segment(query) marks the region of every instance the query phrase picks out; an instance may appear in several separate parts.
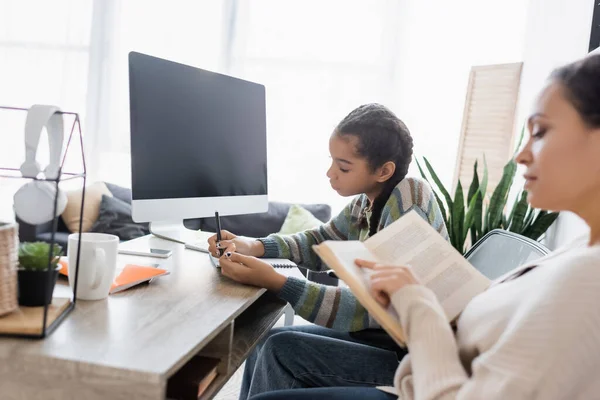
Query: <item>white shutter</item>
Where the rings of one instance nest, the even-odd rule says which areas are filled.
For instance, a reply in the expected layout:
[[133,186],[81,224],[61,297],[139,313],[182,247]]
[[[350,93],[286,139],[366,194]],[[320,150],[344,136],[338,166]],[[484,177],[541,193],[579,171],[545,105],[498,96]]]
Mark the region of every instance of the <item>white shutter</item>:
[[465,105],[454,180],[454,190],[459,179],[465,192],[465,196],[472,179],[475,160],[479,160],[478,173],[481,181],[483,170],[483,157],[485,153],[488,169],[488,194],[490,195],[501,179],[503,168],[513,154],[514,128],[514,122],[520,82],[522,63],[514,63],[485,66],[475,66],[471,70]]

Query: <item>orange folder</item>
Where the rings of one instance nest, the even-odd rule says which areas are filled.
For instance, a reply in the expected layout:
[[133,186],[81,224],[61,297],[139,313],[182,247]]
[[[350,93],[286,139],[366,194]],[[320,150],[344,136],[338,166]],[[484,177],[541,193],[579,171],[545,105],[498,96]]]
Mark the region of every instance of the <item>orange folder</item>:
[[[146,266],[127,264],[115,279],[111,287],[110,294],[116,293],[152,279],[161,276],[168,275],[170,271],[150,266]],[[62,265],[59,273],[65,276],[68,276],[68,262],[66,259],[62,259],[58,262]]]

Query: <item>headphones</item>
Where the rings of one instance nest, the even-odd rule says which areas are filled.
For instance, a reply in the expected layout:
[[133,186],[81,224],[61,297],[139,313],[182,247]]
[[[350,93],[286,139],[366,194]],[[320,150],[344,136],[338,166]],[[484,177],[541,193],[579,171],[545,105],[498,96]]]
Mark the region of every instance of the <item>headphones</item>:
[[[22,178],[37,178],[41,171],[40,165],[36,159],[37,150],[43,128],[46,127],[49,144],[49,163],[43,171],[45,179],[57,179],[60,174],[60,165],[64,136],[64,127],[63,118],[58,107],[46,105],[33,105],[28,111],[25,126],[25,160],[20,168]],[[14,195],[14,210],[18,218],[29,224],[36,225],[52,220],[63,212],[67,204],[67,198],[64,192],[58,190],[55,182],[33,180],[20,188]],[[53,213],[55,196],[58,196],[56,214]]]

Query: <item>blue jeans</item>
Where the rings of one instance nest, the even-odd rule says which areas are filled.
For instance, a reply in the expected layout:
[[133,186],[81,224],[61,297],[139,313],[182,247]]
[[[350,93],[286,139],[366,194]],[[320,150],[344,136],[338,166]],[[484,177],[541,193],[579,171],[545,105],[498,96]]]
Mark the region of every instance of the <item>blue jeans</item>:
[[316,399],[331,400],[397,400],[397,396],[382,392],[374,388],[341,387],[337,388],[323,388],[301,389],[286,390],[270,392],[252,397],[251,400],[312,400]]
[[312,388],[362,386],[392,386],[394,374],[400,359],[407,353],[398,347],[383,330],[369,330],[354,334],[334,330],[313,325],[278,328],[273,329],[262,342],[258,344],[246,361],[242,385],[240,392],[240,400],[245,400],[252,396],[272,391],[299,388]]

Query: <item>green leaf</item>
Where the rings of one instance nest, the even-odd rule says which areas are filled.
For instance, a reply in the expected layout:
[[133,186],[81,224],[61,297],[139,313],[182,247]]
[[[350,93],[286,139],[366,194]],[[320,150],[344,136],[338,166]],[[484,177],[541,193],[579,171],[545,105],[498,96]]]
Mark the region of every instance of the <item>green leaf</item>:
[[[50,244],[45,242],[25,242],[20,245],[18,253],[19,265],[21,268],[29,270],[45,270],[48,268],[48,264],[50,257]],[[61,245],[55,244],[54,243],[51,264],[51,269],[57,266],[62,249]]]
[[489,217],[490,215],[489,204],[484,215],[484,222],[483,226],[482,235],[484,235],[492,229],[489,229]]
[[478,165],[478,161],[475,161],[474,165],[473,176],[471,184],[468,192],[467,201],[469,204],[475,195],[475,193],[479,191],[479,182],[477,169]]
[[475,211],[473,217],[473,225],[471,229],[471,233],[475,232],[474,237],[472,234],[472,239],[471,244],[475,244],[483,235],[483,228],[482,224],[483,212],[483,196],[480,191],[476,196]]
[[415,159],[417,166],[421,175],[423,179],[429,183],[430,183],[420,164],[418,160],[419,159]]
[[540,213],[533,224],[531,225],[525,233],[524,236],[528,237],[534,240],[538,240],[547,230],[555,221],[559,214],[556,212],[548,213],[545,211]]
[[513,206],[507,220],[508,226],[507,224],[507,229],[509,228],[512,222],[516,208],[517,205],[519,200],[519,196],[518,195],[513,204]]
[[508,227],[509,223],[507,218],[503,213],[502,217],[502,221],[501,228],[506,230]]
[[449,223],[444,205],[442,201],[436,192],[435,191],[433,192],[444,221],[444,222],[448,228],[449,225],[447,224]]
[[471,232],[471,244],[475,243],[472,239],[476,239],[477,229],[475,225],[477,217],[479,218],[479,227],[481,224],[481,194],[478,190],[475,195],[471,200],[468,207],[468,211],[465,218],[465,223],[463,235],[463,244],[466,239],[466,237],[469,231]]
[[480,191],[482,195],[482,200],[484,200],[486,196],[487,191],[488,179],[488,170],[486,158],[484,153],[483,157],[484,163],[484,168],[483,175],[480,186]]
[[451,198],[448,192],[441,182],[431,165],[425,157],[423,157],[423,159],[430,174],[435,183],[445,199],[449,210],[453,209],[452,208],[453,203]]
[[544,210],[536,210],[535,214],[535,218],[531,220],[529,225],[523,229],[523,235],[529,237],[532,231],[533,226],[535,225],[536,221],[538,221],[545,217],[548,213],[548,211]]
[[523,190],[521,193],[520,199],[518,200],[513,208],[513,212],[511,217],[510,222],[509,230],[516,233],[521,233],[524,225],[526,214],[528,210],[529,206],[527,200],[527,192]]
[[516,170],[516,164],[514,160],[510,160],[504,168],[502,177],[498,185],[493,192],[489,207],[489,224],[488,228],[493,229],[501,227],[501,223],[503,222],[503,212],[506,204],[507,198]]
[[527,214],[524,220],[523,225],[520,232],[517,233],[524,234],[525,230],[529,228],[537,215],[539,211],[537,211],[533,208],[529,206]]
[[[433,191],[434,195],[443,218],[445,224],[448,226],[448,220],[446,212],[446,209],[442,201],[438,195],[437,192]],[[418,160],[416,159],[417,166],[423,179],[431,186],[431,184],[428,179],[420,164]]]
[[462,255],[464,248],[463,250],[464,243],[463,234],[465,218],[464,197],[461,181],[459,180],[456,188],[452,211],[452,226],[453,234],[455,238],[455,247]]

